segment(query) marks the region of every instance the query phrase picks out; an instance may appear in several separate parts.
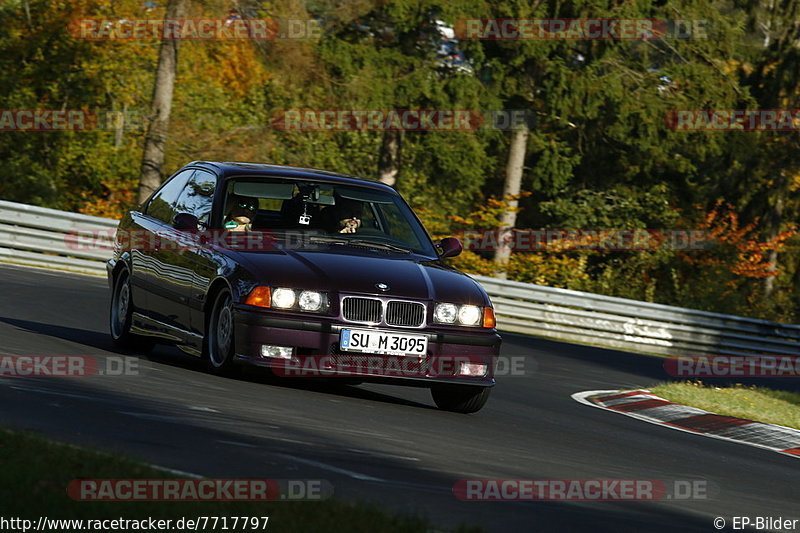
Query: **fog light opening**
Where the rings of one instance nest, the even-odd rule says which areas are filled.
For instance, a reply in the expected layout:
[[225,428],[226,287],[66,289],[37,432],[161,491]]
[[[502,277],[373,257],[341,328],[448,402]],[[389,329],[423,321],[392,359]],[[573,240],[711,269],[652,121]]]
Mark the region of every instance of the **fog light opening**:
[[487,364],[483,363],[477,363],[461,362],[459,368],[459,372],[458,374],[462,376],[479,377],[485,376],[487,372]]
[[293,355],[293,347],[288,347],[272,345],[261,345],[261,357],[277,359],[283,359],[290,360]]

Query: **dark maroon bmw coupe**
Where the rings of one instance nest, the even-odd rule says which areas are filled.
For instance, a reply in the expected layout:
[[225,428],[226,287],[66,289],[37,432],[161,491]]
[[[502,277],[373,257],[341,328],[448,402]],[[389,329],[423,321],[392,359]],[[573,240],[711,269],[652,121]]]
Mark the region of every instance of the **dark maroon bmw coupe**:
[[148,348],[156,341],[175,344],[187,353],[204,358],[210,370],[221,374],[237,364],[260,365],[283,377],[341,378],[349,383],[378,382],[429,387],[436,405],[443,409],[466,413],[478,411],[488,399],[500,346],[491,300],[477,282],[443,263],[442,259],[461,253],[461,242],[451,237],[434,244],[411,209],[394,189],[379,183],[318,170],[248,163],[191,162],[174,174],[139,208],[126,214],[117,229],[114,257],[107,264],[111,291],[110,322],[111,336],[120,347]]

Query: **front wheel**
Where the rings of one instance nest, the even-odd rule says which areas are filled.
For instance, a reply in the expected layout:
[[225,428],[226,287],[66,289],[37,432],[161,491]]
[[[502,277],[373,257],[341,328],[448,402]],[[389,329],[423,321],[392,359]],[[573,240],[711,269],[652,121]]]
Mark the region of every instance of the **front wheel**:
[[230,373],[233,367],[234,341],[234,323],[231,293],[225,288],[217,294],[209,317],[206,340],[206,360],[208,369],[212,372],[218,374]]
[[464,385],[436,385],[431,388],[432,397],[437,406],[443,410],[466,414],[479,411],[487,402],[491,392],[491,388],[487,387]]
[[153,348],[154,343],[150,340],[131,333],[131,328],[133,309],[133,295],[128,272],[124,270],[116,277],[112,293],[109,316],[110,322],[110,331],[113,343],[117,348],[126,349],[132,349],[137,351],[146,352]]

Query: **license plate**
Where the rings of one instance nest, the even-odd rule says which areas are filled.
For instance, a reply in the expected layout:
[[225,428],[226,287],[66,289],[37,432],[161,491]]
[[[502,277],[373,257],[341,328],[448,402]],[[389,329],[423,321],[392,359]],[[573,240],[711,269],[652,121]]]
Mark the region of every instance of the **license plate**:
[[372,330],[348,329],[342,329],[340,336],[340,348],[345,351],[380,354],[424,357],[427,352],[427,337],[422,335],[412,335]]

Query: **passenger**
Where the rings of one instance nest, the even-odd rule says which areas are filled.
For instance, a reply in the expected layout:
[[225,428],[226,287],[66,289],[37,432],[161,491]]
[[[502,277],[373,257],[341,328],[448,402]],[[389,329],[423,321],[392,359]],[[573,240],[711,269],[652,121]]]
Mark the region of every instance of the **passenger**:
[[252,225],[255,219],[258,207],[258,199],[251,197],[246,197],[235,195],[229,199],[229,210],[224,223],[224,229],[231,231],[252,231]]

